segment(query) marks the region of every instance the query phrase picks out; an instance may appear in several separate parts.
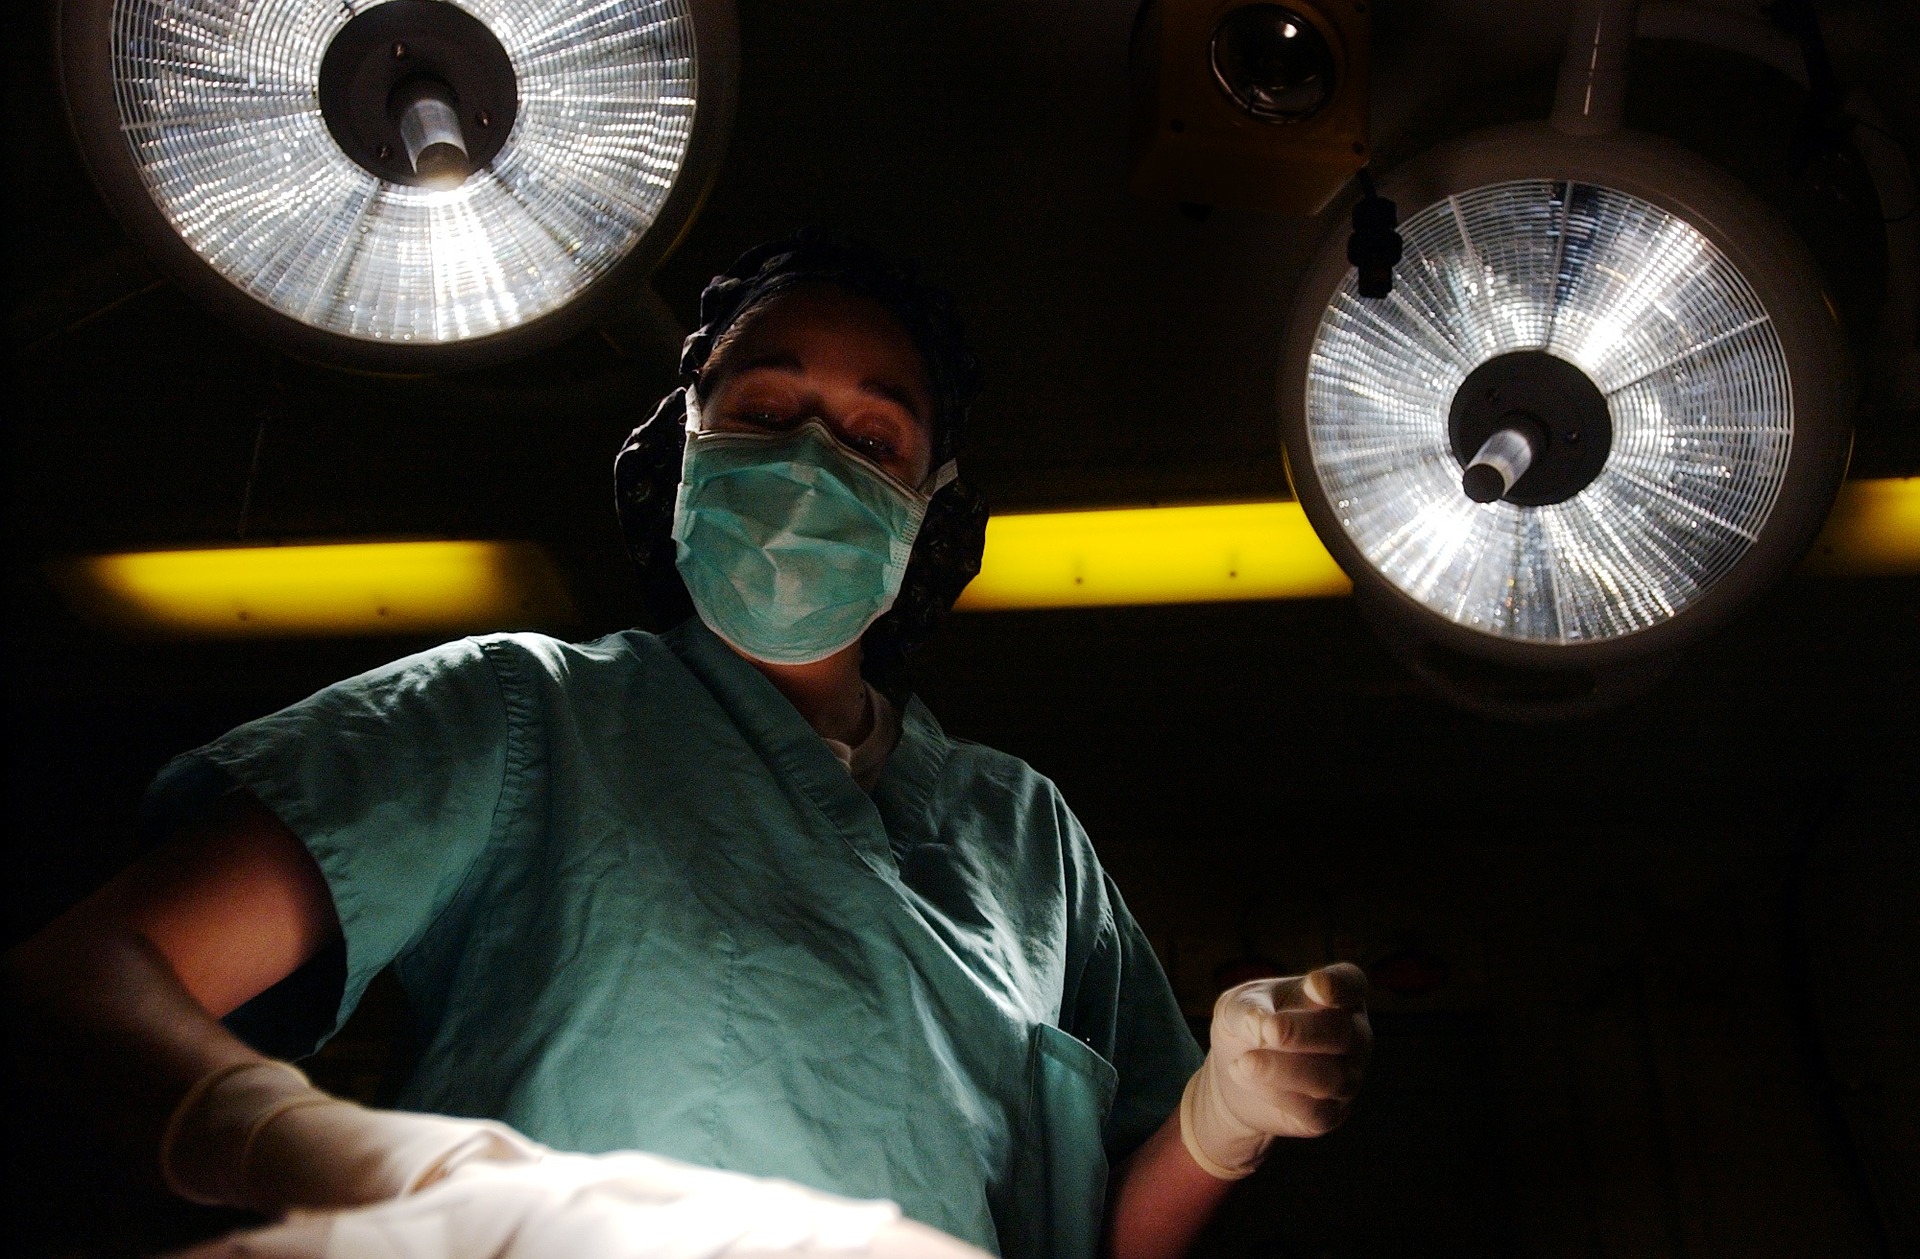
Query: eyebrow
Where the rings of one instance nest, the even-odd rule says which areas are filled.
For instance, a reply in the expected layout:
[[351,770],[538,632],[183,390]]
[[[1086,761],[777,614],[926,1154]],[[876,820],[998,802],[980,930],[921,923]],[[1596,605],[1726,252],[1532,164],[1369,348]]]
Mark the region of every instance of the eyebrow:
[[859,387],[865,392],[894,402],[918,420],[926,421],[930,420],[931,406],[923,411],[922,404],[913,398],[907,391],[884,380],[876,379],[862,379]]
[[[869,378],[860,381],[859,388],[870,395],[895,403],[917,419],[930,422],[931,405],[923,409],[923,404],[915,399],[910,392],[883,379]],[[736,375],[759,369],[771,369],[794,374],[804,374],[805,368],[795,356],[784,352],[773,351],[753,357],[732,370]]]
[[770,352],[755,356],[733,369],[736,374],[763,368],[771,368],[796,373],[804,372],[803,366],[794,355],[778,352]]

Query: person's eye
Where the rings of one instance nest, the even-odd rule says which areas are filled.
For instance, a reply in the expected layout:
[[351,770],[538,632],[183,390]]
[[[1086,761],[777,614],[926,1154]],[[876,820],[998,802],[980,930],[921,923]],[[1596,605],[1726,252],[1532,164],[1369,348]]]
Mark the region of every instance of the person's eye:
[[757,428],[777,430],[792,426],[790,419],[778,412],[764,409],[748,408],[734,412],[731,418],[740,423]]
[[889,442],[872,436],[855,435],[850,442],[853,449],[873,461],[883,463],[892,461],[897,455],[895,447]]

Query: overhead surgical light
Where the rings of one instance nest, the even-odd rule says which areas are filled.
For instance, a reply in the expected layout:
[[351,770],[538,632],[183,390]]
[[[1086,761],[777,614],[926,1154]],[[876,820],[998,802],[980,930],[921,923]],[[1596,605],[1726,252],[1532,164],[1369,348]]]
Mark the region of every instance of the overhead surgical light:
[[[1564,72],[1556,125],[1509,126],[1439,148],[1382,182],[1382,193],[1414,211],[1400,224],[1406,250],[1386,299],[1362,297],[1341,236],[1330,240],[1302,288],[1284,356],[1280,402],[1294,488],[1310,520],[1392,640],[1424,668],[1465,661],[1525,671],[1605,671],[1658,657],[1716,624],[1797,561],[1821,526],[1845,469],[1851,403],[1848,366],[1807,250],[1754,195],[1673,144],[1617,130],[1618,76],[1584,86]],[[1606,46],[1570,50],[1569,64],[1622,72],[1633,6],[1588,4],[1605,15]]]
[[86,162],[114,212],[180,283],[226,315],[304,357],[375,370],[428,370],[466,365],[525,350],[575,330],[623,280],[646,275],[687,226],[715,170],[731,110],[736,34],[728,0],[390,0],[351,4],[333,0],[64,0],[60,12],[61,75],[69,111]]

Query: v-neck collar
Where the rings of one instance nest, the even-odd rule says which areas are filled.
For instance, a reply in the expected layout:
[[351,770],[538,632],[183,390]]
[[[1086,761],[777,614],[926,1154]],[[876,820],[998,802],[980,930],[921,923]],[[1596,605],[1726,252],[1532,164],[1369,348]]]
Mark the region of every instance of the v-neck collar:
[[872,797],[862,790],[821,738],[773,683],[713,634],[696,615],[658,636],[706,688],[784,784],[806,800],[830,826],[839,832],[863,863],[890,881],[898,880],[898,870],[879,802],[885,799],[887,814],[908,824],[924,818],[934,783],[951,744],[920,700],[911,698],[902,713],[901,738],[884,765]]
[[901,713],[901,735],[876,784],[873,797],[896,843],[903,848],[929,837],[933,831],[932,804],[935,787],[953,746],[932,713],[916,695],[910,695]]

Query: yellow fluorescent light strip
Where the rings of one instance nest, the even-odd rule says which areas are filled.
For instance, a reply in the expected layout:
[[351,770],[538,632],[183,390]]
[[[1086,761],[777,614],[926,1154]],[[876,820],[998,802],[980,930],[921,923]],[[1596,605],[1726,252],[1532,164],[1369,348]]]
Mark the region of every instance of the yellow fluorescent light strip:
[[397,542],[272,546],[129,553],[82,558],[54,565],[53,577],[79,611],[93,620],[126,631],[187,637],[253,637],[451,632],[520,627],[571,620],[574,608],[546,552],[531,542],[407,541]]
[[1883,576],[1920,575],[1920,476],[1852,481],[1845,483],[1824,527],[1803,563],[1802,571],[1820,576]]
[[[52,575],[77,610],[97,622],[137,634],[208,638],[456,632],[569,623],[576,615],[563,583],[543,549],[528,542],[421,541],[227,548],[115,554],[58,562]],[[1206,506],[1085,511],[1001,516],[990,520],[983,569],[957,605],[967,611],[1327,597],[1347,594],[1351,587],[1293,501]],[[1920,477],[1848,482],[1803,569],[1810,573],[1841,576],[1920,575]]]
[[[974,611],[1324,597],[1348,594],[1352,585],[1316,537],[1297,502],[1265,502],[1228,505],[1084,511],[1001,516],[990,519],[982,570],[956,606]],[[1822,575],[1866,576],[1920,574],[1920,477],[1847,482],[1806,563],[1805,571]]]
[[956,605],[965,611],[1319,597],[1349,594],[1351,583],[1318,540],[1297,502],[1265,502],[1224,505],[1084,511],[991,517],[982,569]]

